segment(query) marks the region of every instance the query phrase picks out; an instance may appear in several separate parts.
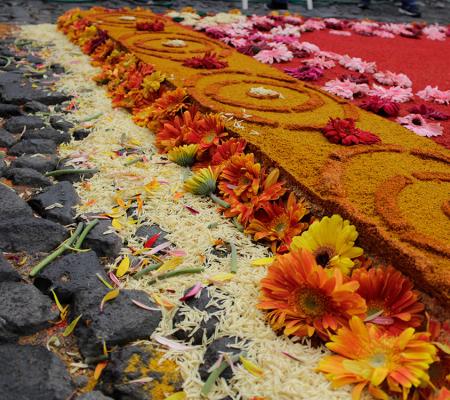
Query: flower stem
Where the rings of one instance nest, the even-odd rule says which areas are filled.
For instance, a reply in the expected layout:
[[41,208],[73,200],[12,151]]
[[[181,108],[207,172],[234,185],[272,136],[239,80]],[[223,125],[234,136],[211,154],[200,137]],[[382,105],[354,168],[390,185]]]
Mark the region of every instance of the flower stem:
[[86,122],[99,118],[102,114],[103,113],[98,113],[93,115],[92,115],[83,119],[79,120],[80,123]]
[[148,282],[148,284],[152,284],[160,280],[163,280],[172,277],[180,275],[187,274],[199,273],[204,271],[204,268],[200,267],[196,267],[198,268],[185,268],[173,271],[170,271],[161,275],[157,276]]
[[130,166],[137,163],[141,161],[143,161],[143,157],[139,157],[128,161],[124,163],[124,166]]
[[95,173],[99,171],[97,168],[93,168],[95,169],[64,169],[56,170],[45,173],[45,176],[49,177],[52,176],[56,176],[70,174],[75,174],[79,173],[80,174],[91,173]]
[[[201,390],[201,395],[203,396],[207,396],[211,390],[214,384],[224,370],[230,366],[229,362],[224,360],[218,367],[211,372],[203,386]],[[230,362],[237,362],[242,354],[237,354],[239,355],[234,355],[230,357]]]
[[11,64],[12,60],[12,58],[11,57],[1,56],[0,55],[0,59],[2,59],[6,61],[6,64],[1,68],[5,68],[7,67]]
[[212,200],[216,203],[225,208],[230,208],[230,204],[229,204],[225,201],[220,198],[213,193],[210,193],[209,195]]
[[68,249],[68,247],[71,247],[74,242],[80,234],[83,228],[84,223],[79,223],[76,229],[69,239],[65,241],[53,252],[46,257],[34,267],[30,273],[30,277],[34,277],[49,264]]
[[237,252],[236,245],[233,243],[231,243],[231,273],[237,273]]
[[235,226],[240,232],[244,232],[244,228],[238,221],[236,217],[235,216],[232,220],[232,222]]
[[80,249],[82,244],[84,241],[89,232],[93,229],[94,226],[98,224],[99,220],[98,219],[94,219],[88,223],[80,235],[74,247],[76,249]]
[[163,264],[162,262],[158,262],[156,263],[151,265],[145,268],[138,272],[134,275],[135,278],[139,278],[147,274],[148,273],[157,269]]

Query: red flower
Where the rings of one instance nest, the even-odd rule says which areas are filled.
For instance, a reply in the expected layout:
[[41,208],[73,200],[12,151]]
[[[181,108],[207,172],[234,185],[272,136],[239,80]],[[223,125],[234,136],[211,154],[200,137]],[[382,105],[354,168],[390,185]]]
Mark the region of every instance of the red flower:
[[137,21],[136,24],[136,30],[141,31],[163,31],[165,26],[163,22],[159,20],[157,20],[153,22],[147,21]]
[[361,103],[360,107],[368,111],[370,111],[380,115],[383,115],[389,117],[394,117],[399,114],[400,108],[398,104],[387,99],[383,99],[378,96],[370,96],[365,100]]
[[431,107],[426,106],[425,104],[420,104],[422,105],[417,105],[408,110],[410,111],[409,112],[413,114],[420,114],[426,118],[437,120],[445,120],[449,119],[449,115],[448,115],[437,110]]
[[232,139],[225,141],[220,145],[216,148],[212,155],[211,160],[211,165],[219,165],[230,159],[234,155],[243,153],[247,142],[243,139],[239,139],[233,138]]
[[285,68],[284,71],[288,74],[300,80],[307,81],[313,81],[317,80],[323,76],[324,69],[312,66],[305,65],[298,68]]
[[355,121],[350,118],[345,119],[335,118],[336,119],[330,118],[329,122],[322,130],[322,132],[331,143],[347,145],[364,144],[372,144],[381,142],[381,139],[377,136],[371,133],[355,127]]
[[228,61],[222,61],[218,59],[215,53],[206,52],[203,57],[195,57],[187,59],[183,62],[183,65],[189,67],[199,69],[220,69],[228,67]]

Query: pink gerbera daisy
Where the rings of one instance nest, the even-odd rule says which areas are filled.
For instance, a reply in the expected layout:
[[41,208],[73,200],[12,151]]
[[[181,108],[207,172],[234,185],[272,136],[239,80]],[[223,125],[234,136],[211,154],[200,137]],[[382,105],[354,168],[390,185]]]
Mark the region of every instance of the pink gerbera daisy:
[[421,114],[410,114],[403,117],[399,117],[395,120],[406,128],[421,136],[431,137],[440,136],[443,134],[443,127],[438,123],[429,123],[425,120]]

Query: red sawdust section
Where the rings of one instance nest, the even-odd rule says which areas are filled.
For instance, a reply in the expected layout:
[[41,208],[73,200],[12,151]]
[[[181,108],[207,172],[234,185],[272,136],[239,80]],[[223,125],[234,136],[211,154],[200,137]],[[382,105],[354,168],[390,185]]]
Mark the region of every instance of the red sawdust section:
[[[413,92],[417,93],[428,85],[437,86],[442,90],[450,90],[450,75],[448,71],[448,60],[450,60],[450,41],[435,41],[427,39],[416,39],[406,38],[398,35],[391,39],[372,36],[364,36],[353,33],[349,36],[339,36],[329,33],[329,30],[302,33],[300,40],[318,45],[322,51],[331,51],[343,55],[347,54],[353,57],[358,57],[369,62],[375,61],[379,71],[389,71],[406,74],[413,83]],[[336,67],[325,71],[324,76],[314,84],[322,86],[328,81],[350,73],[347,69],[337,65]],[[444,135],[432,139],[446,148],[450,148],[450,120],[440,122],[444,128]],[[450,106],[441,105],[434,103],[427,103],[415,95],[414,104],[426,104],[446,114],[450,114]],[[275,66],[282,70],[287,67],[294,67],[300,65],[302,59],[294,59],[291,63],[276,64]],[[412,102],[400,104],[401,115],[406,114],[412,106]],[[356,100],[357,105],[362,101]]]
[[[247,139],[251,149],[266,163],[279,167],[294,189],[298,188],[314,202],[324,207],[327,213],[339,213],[353,222],[360,233],[360,241],[363,247],[393,263],[396,267],[414,279],[417,285],[446,302],[450,296],[450,262],[447,254],[450,241],[450,221],[446,213],[450,192],[449,183],[445,178],[450,171],[450,152],[430,140],[416,136],[396,123],[356,108],[350,103],[322,92],[314,86],[306,85],[270,67],[239,53],[212,39],[168,21],[164,32],[137,32],[132,22],[119,13],[110,13],[87,16],[91,21],[143,61],[154,65],[156,69],[167,74],[174,85],[187,88],[190,95],[206,109],[216,112],[231,113],[242,122],[227,124],[228,131]],[[360,128],[374,132],[382,138],[382,145],[344,147],[329,143],[320,131],[330,117],[353,117]],[[201,54],[211,50],[228,63],[228,68],[201,72],[182,65],[185,59]],[[283,95],[276,99],[259,99],[248,95],[250,88],[260,86],[277,91]],[[185,44],[182,48],[167,48],[166,41],[174,39],[184,40]],[[151,14],[139,12],[135,16],[152,19]]]

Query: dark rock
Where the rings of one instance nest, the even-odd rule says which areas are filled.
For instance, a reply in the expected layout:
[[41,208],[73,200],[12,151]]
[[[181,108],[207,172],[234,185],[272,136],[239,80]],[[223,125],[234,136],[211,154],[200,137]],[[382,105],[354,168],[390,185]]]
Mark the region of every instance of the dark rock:
[[75,330],[80,350],[84,356],[96,356],[102,353],[102,340],[106,342],[107,347],[125,344],[135,340],[148,338],[159,325],[163,314],[159,311],[149,311],[136,306],[131,299],[139,301],[150,307],[157,307],[149,298],[145,292],[137,290],[121,290],[119,296],[105,304],[103,312],[100,312],[99,307],[104,296],[108,292],[107,288],[99,286],[97,290],[84,290],[76,292],[74,298],[73,316],[83,315]]
[[0,83],[0,97],[5,103],[9,103],[18,105],[22,105],[30,101],[36,100],[39,96],[38,91],[33,88],[29,83],[20,83],[21,76],[19,74],[9,73],[12,75],[17,75],[16,81],[12,81],[5,83]]
[[[209,374],[208,370],[215,364],[222,353],[228,353],[232,355],[240,354],[241,350],[234,347],[231,347],[241,340],[236,337],[225,336],[214,341],[208,346],[204,354],[203,359],[203,363],[199,367],[200,378],[204,381],[208,378]],[[230,366],[224,370],[220,376],[225,379],[230,379],[233,375]]]
[[0,252],[0,282],[9,281],[20,281],[21,279],[20,275],[14,268],[4,257]]
[[136,230],[135,235],[136,237],[140,237],[141,238],[145,241],[157,234],[159,234],[158,238],[154,244],[154,246],[157,246],[167,241],[165,238],[167,235],[169,233],[161,229],[158,225],[154,224],[152,225],[142,225]]
[[68,96],[64,94],[57,92],[48,92],[50,93],[45,93],[41,96],[40,96],[35,100],[37,100],[44,104],[49,105],[55,105],[67,101],[71,99],[71,96]]
[[22,135],[22,139],[46,139],[54,141],[57,144],[59,144],[70,141],[71,137],[67,132],[62,132],[50,127],[46,127],[44,128],[27,131]]
[[72,135],[75,140],[82,140],[89,136],[89,134],[92,132],[86,129],[77,129],[73,131]]
[[0,341],[4,331],[14,335],[28,335],[34,333],[51,325],[50,321],[56,320],[60,314],[55,307],[52,307],[52,303],[49,297],[44,295],[33,285],[15,282],[0,282],[0,318]]
[[27,55],[26,58],[27,61],[33,64],[43,64],[44,62],[45,61],[41,58],[30,54],[31,55]]
[[[179,329],[173,334],[176,338],[185,341],[189,341],[193,338],[192,344],[197,345],[202,344],[204,334],[208,339],[214,334],[219,320],[218,316],[213,315],[203,319],[198,329],[192,335],[191,333],[193,329],[198,327],[193,327],[189,330]],[[183,312],[183,308],[192,308],[201,311],[205,311],[209,314],[216,313],[222,309],[212,305],[207,306],[211,299],[207,288],[203,288],[199,296],[188,299],[184,302],[185,306],[180,307],[174,315],[173,326],[176,327],[185,319]],[[191,288],[190,288],[184,293],[186,294]]]
[[[67,225],[72,223],[75,216],[75,212],[74,208],[79,201],[79,198],[73,186],[68,182],[59,182],[31,198],[29,202],[32,208],[36,211],[43,217],[62,224]],[[47,208],[57,203],[63,207],[58,206],[51,208]]]
[[22,79],[22,78],[21,74],[16,73],[12,72],[0,72],[0,85],[2,85],[12,83],[20,83]]
[[[165,389],[165,395],[168,396],[178,391],[182,390],[182,379],[175,362],[170,360],[161,361],[161,357],[162,353],[157,351],[152,345],[138,345],[124,347],[118,351],[111,354],[111,359],[107,367],[103,372],[99,386],[103,392],[118,399],[135,400],[144,400],[160,398],[160,396],[153,395],[157,390],[156,388],[162,384]],[[151,382],[139,383],[130,383],[131,380],[152,378]]]
[[44,122],[41,118],[34,116],[13,116],[7,120],[4,126],[5,129],[12,133],[21,133],[26,126],[26,130],[33,129],[37,129],[41,128],[45,126]]
[[18,138],[14,135],[7,131],[7,130],[0,128],[0,147],[6,147],[8,148],[12,146],[18,142]]
[[86,393],[78,397],[77,396],[77,400],[113,400],[113,398],[106,396],[101,392],[99,391],[91,391],[93,392]]
[[46,139],[27,139],[21,141],[13,146],[9,149],[8,154],[18,156],[25,154],[54,154],[56,151],[56,144],[54,141]]
[[24,155],[19,157],[12,161],[11,166],[13,168],[30,168],[42,173],[54,170],[56,168],[58,161],[55,155],[43,155],[37,154],[35,155]]
[[27,168],[10,168],[5,174],[7,178],[12,180],[14,184],[19,185],[25,185],[33,187],[43,187],[52,185],[51,180],[43,175],[37,171],[33,169]]
[[[73,381],[76,387],[81,388],[85,387],[89,382],[89,378],[86,376],[83,375],[73,376]],[[80,397],[76,398],[79,399],[80,399]]]
[[32,113],[41,112],[47,112],[49,111],[49,107],[46,105],[37,101],[34,101],[34,100],[24,104],[23,109],[26,112]]
[[34,280],[34,285],[40,290],[46,294],[50,294],[50,289],[54,289],[60,301],[67,303],[71,301],[74,294],[81,290],[88,290],[92,291],[98,288],[102,284],[95,274],[100,274],[104,279],[108,280],[105,272],[95,252],[91,251],[86,253],[75,253],[66,255],[59,258],[47,266]]
[[71,123],[72,122],[67,121],[60,115],[52,115],[49,120],[50,123],[53,128],[67,132],[72,128],[75,126]]
[[0,177],[2,176],[5,171],[6,171],[8,167],[3,157],[0,156]]
[[120,252],[122,246],[122,242],[119,236],[112,232],[104,235],[104,232],[113,230],[110,220],[99,220],[98,224],[90,231],[83,243],[82,247],[91,249],[96,252],[99,257],[109,257],[114,258],[118,256]]
[[19,106],[10,104],[5,104],[1,103],[0,106],[0,117],[4,118],[21,115],[22,113]]
[[57,74],[61,74],[65,73],[65,69],[62,65],[55,63],[50,65],[50,69],[51,69],[53,73]]
[[33,213],[32,210],[28,205],[22,198],[17,195],[15,191],[6,185],[0,184],[0,222],[10,219],[21,217],[31,217]]
[[49,252],[53,250],[67,238],[68,234],[66,229],[62,226],[51,221],[40,218],[26,217],[21,216],[10,220],[0,220],[0,249],[9,252],[14,252],[25,251],[30,253],[43,252]]
[[0,370],[0,386],[2,389],[1,396],[2,400],[67,400],[71,395],[74,389],[69,375],[63,362],[54,354],[42,346],[21,345],[11,344],[0,345],[0,358],[2,361],[2,367]]

